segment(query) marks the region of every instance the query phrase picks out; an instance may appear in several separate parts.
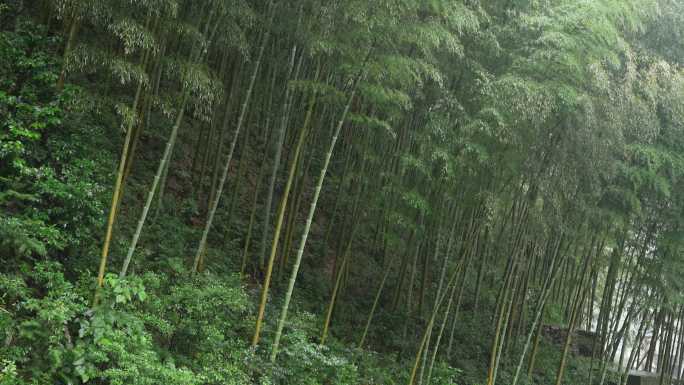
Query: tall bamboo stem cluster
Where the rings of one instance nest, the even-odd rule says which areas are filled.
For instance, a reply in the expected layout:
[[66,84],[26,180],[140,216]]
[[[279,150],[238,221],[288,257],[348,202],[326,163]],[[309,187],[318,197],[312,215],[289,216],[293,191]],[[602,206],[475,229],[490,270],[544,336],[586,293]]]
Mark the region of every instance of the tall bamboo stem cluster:
[[[563,384],[581,331],[593,334],[587,384],[604,384],[616,366],[623,385],[630,369],[658,370],[663,383],[682,376],[684,325],[677,271],[683,248],[682,151],[684,75],[662,48],[658,32],[659,1],[641,3],[635,0],[559,1],[544,7],[534,2],[420,1],[332,2],[169,0],[159,9],[154,1],[139,1],[117,14],[109,2],[65,2],[55,9],[64,25],[64,65],[56,87],[95,64],[123,80],[114,90],[125,94],[121,155],[115,174],[97,280],[101,288],[110,261],[122,262],[121,278],[134,266],[146,266],[138,245],[145,244],[149,212],[157,199],[155,220],[179,214],[197,230],[186,253],[189,273],[230,266],[259,287],[259,303],[251,343],[257,349],[264,333],[273,333],[269,360],[276,362],[301,269],[310,269],[328,291],[321,313],[320,345],[339,335],[337,325],[361,325],[349,339],[361,348],[395,349],[411,362],[409,384],[434,384],[438,360],[456,364],[462,357],[465,326],[477,325],[487,355],[480,376],[487,385],[501,383],[501,370],[511,371],[512,385],[533,381],[542,344],[551,324],[561,330],[555,384]],[[142,148],[159,160],[141,208],[124,194],[129,174],[146,175],[133,161]],[[130,21],[137,33],[116,33],[110,50],[95,46],[83,30],[110,37],[118,17]],[[394,339],[383,339],[377,320],[395,320]],[[192,200],[194,212],[178,214],[170,202]],[[136,212],[136,226],[116,225],[122,212]],[[275,295],[282,299],[278,310],[268,303]],[[237,239],[238,251],[226,246]]]

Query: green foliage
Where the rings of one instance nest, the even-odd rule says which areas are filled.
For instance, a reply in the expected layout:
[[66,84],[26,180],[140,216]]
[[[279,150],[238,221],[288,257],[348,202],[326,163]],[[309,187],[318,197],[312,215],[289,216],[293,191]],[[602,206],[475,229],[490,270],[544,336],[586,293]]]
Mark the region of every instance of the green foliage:
[[[214,276],[178,277],[173,284],[158,274],[147,273],[142,276],[122,280],[113,275],[107,275],[104,288],[98,292],[99,304],[91,309],[89,302],[90,285],[82,283],[76,286],[66,280],[58,263],[46,262],[26,269],[21,276],[0,275],[0,288],[4,294],[0,300],[0,338],[10,342],[0,349],[0,353],[4,358],[2,380],[9,384],[24,384],[17,378],[27,378],[36,383],[62,381],[71,383],[146,384],[251,384],[250,374],[244,371],[246,362],[255,359],[242,337],[242,333],[253,320],[245,315],[251,303],[237,278],[220,279]],[[286,365],[263,374],[277,383],[298,384],[305,378],[309,384],[356,384],[363,380],[370,384],[385,384],[375,366],[365,367],[362,374],[352,360],[355,354],[340,347],[329,349],[309,340],[321,320],[310,314],[304,313],[294,318],[284,343],[283,358]],[[251,369],[261,368],[255,361]]]
[[82,150],[85,144],[93,141],[86,136],[94,130],[84,127],[65,127],[65,111],[81,101],[77,90],[70,89],[59,95],[53,91],[56,78],[56,63],[48,50],[54,41],[43,36],[44,32],[33,24],[22,22],[16,32],[0,32],[0,67],[5,71],[0,90],[0,114],[4,117],[0,124],[0,233],[0,247],[5,255],[17,257],[43,256],[72,247],[81,247],[87,242],[92,242],[92,232],[98,228],[96,220],[102,209],[99,199],[102,192],[98,184],[99,165],[87,157],[93,154]]
[[247,304],[246,296],[236,280],[220,281],[207,277],[179,280],[177,284],[162,286],[159,276],[153,274],[122,280],[113,275],[107,275],[104,288],[98,292],[98,306],[89,307],[90,285],[75,286],[66,280],[58,263],[46,262],[26,269],[21,277],[0,274],[0,288],[4,294],[0,303],[0,322],[3,332],[0,336],[6,342],[0,350],[0,354],[7,359],[3,370],[10,376],[16,373],[37,383],[59,381],[72,383],[145,384],[248,384],[248,378],[241,368],[248,350],[237,336]]
[[273,368],[273,378],[277,383],[292,384],[320,385],[330,383],[349,385],[360,383],[359,374],[356,365],[350,361],[351,354],[341,352],[336,349],[323,346],[311,340],[311,336],[319,330],[320,319],[311,314],[304,312],[290,319],[283,341],[279,361],[284,362],[282,366]]

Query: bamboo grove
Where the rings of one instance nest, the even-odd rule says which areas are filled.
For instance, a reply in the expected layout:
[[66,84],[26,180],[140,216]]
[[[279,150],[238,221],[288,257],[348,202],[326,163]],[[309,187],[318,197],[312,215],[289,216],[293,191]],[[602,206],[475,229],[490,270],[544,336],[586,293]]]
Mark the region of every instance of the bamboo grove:
[[[542,1],[414,0],[341,1],[241,0],[56,0],[36,5],[42,19],[63,35],[63,65],[56,88],[97,78],[103,94],[116,101],[120,130],[118,164],[112,176],[97,266],[99,288],[110,271],[122,277],[155,268],[161,246],[149,243],[146,233],[174,216],[194,227],[194,238],[183,245],[185,274],[239,273],[258,298],[252,329],[243,334],[257,353],[276,363],[286,347],[291,300],[300,296],[313,296],[322,322],[316,342],[326,346],[332,336],[353,348],[397,352],[409,362],[407,384],[434,384],[433,371],[442,363],[458,367],[468,353],[479,371],[478,384],[535,384],[545,325],[561,325],[565,330],[553,372],[555,385],[564,384],[576,330],[595,334],[585,384],[606,384],[612,375],[625,385],[631,368],[657,372],[663,385],[682,377],[684,356],[684,94],[682,0],[546,0]],[[474,352],[461,339],[468,327],[487,341],[487,349]],[[312,293],[313,276],[321,277],[323,287]]]

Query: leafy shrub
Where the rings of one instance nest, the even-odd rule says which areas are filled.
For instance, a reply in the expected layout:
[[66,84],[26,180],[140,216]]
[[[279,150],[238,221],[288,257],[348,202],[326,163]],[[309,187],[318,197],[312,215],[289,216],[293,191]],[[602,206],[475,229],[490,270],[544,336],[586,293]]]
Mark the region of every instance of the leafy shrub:
[[178,361],[200,373],[205,384],[248,384],[248,377],[242,370],[248,349],[242,331],[251,326],[251,318],[247,316],[250,302],[237,276],[220,277],[208,274],[190,277],[182,275],[166,287],[162,287],[160,277],[148,273],[144,275],[145,282],[149,283],[157,289],[141,310],[149,330],[154,330],[160,345],[166,348]]
[[[336,347],[322,346],[318,342],[312,341],[311,336],[320,334],[320,320],[311,313],[301,312],[291,316],[283,333],[282,343],[278,361],[281,365],[268,368],[275,382],[281,384],[288,384],[316,385],[329,384],[350,385],[359,383],[358,369],[352,359],[351,351],[342,351]],[[263,343],[270,347],[270,342],[267,338]]]
[[18,378],[25,378],[37,384],[68,383],[73,384],[92,383],[148,385],[155,384],[249,384],[249,378],[242,370],[244,357],[248,350],[236,333],[247,309],[247,298],[236,279],[221,281],[206,277],[188,278],[164,287],[156,274],[120,279],[114,275],[107,275],[104,286],[98,293],[97,306],[90,306],[91,289],[88,285],[76,286],[66,280],[58,263],[43,262],[24,269],[22,277],[0,274],[0,328],[0,336],[5,343],[0,348],[0,356],[4,357],[2,384],[20,383]]
[[91,127],[79,120],[80,114],[74,113],[73,106],[80,104],[84,97],[73,86],[58,94],[54,87],[58,71],[58,60],[50,53],[50,47],[55,44],[55,38],[47,37],[41,27],[19,19],[16,31],[0,31],[0,145],[0,253],[15,262],[18,258],[53,255],[68,248],[79,249],[86,244],[93,244],[93,232],[99,232],[104,188],[99,183],[106,174],[107,162],[95,160],[93,154],[98,147],[88,145],[98,138]]

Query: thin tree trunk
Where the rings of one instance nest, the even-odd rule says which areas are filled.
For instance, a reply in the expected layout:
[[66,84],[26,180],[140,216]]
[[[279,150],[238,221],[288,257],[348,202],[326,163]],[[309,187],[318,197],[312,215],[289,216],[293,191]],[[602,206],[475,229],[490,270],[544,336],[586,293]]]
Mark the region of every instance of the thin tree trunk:
[[386,269],[378,289],[365,326],[362,335],[358,344],[359,349],[363,349],[364,343],[372,321],[376,309],[383,289],[387,278],[391,270],[388,266]]
[[358,85],[363,74],[359,72],[354,81],[351,92],[335,130],[322,167],[314,193],[302,236],[293,267],[290,276],[284,302],[273,343],[270,358],[271,362],[275,361],[278,351],[278,347],[284,325],[286,319],[290,301],[298,273],[312,221],[316,210],[317,204],[333,151],[355,96]]
[[[430,385],[431,381],[433,368],[439,349],[441,340],[448,320],[456,289],[456,285],[455,284],[451,291],[451,292],[440,328],[434,345],[427,376],[426,384]],[[451,229],[445,255],[445,260],[443,266],[437,293],[438,298],[441,291],[448,260],[450,257],[455,230],[455,222],[454,225]]]
[[562,353],[560,363],[557,372],[555,385],[560,385],[562,381],[567,357],[569,350],[573,332],[578,322],[583,304],[588,292],[588,288],[583,287],[591,264],[593,249],[593,240],[592,243],[592,247],[588,250],[583,270],[578,286],[577,291],[573,305],[566,339]]
[[178,115],[173,127],[169,138],[166,145],[164,153],[160,162],[151,187],[150,188],[147,199],[140,217],[120,273],[120,277],[125,277],[134,252],[140,237],[144,223],[146,219],[162,174],[167,165],[171,156],[171,152],[175,142],[180,125],[181,125],[189,95],[189,91],[185,91],[182,100]]
[[413,257],[413,261],[411,267],[411,271],[407,291],[408,289],[408,293],[406,303],[406,317],[403,328],[402,337],[405,338],[407,337],[408,325],[411,319],[413,308],[413,294],[415,283],[415,278],[417,261],[419,257],[421,248],[422,242],[418,241],[416,244],[416,249]]
[[544,309],[549,297],[551,293],[551,289],[557,276],[558,267],[560,264],[558,261],[560,248],[564,238],[561,236],[556,246],[551,266],[549,271],[550,275],[547,280],[542,290],[534,319],[524,345],[514,376],[513,380],[511,385],[517,385],[519,377],[524,361],[526,353],[529,347],[538,324],[541,323]]
[[[236,145],[247,111],[256,79],[270,33],[267,29],[264,33],[247,91],[243,102],[233,138],[230,144],[228,155],[222,171],[222,175],[217,189],[216,196],[211,205],[202,235],[195,256],[192,269],[193,274],[197,272],[202,256],[204,253],[209,232],[222,194]],[[273,15],[273,8],[270,11],[272,21]],[[268,7],[274,8],[271,2]],[[268,28],[270,28],[271,22],[269,22]]]
[[293,155],[288,173],[288,177],[278,210],[273,240],[272,239],[271,250],[266,269],[266,273],[261,293],[260,304],[253,337],[252,342],[252,346],[256,346],[259,342],[261,327],[266,305],[270,283],[282,226],[289,195],[293,181],[295,177],[295,173],[305,138],[308,132],[308,125],[310,121],[316,100],[316,93],[314,92],[311,97],[303,126],[302,126]]
[[354,227],[352,231],[344,254],[342,263],[338,271],[333,289],[327,310],[320,342],[320,345],[325,345],[334,308],[337,296],[340,286],[341,279],[348,263],[354,238],[358,227],[358,222]]
[[[493,370],[492,385],[494,385],[497,378],[497,374],[501,359],[502,354],[504,350],[505,344],[507,340],[506,326],[510,321],[511,311],[513,304],[515,300],[515,291],[511,291],[511,297],[505,311],[505,315],[503,325],[503,335],[501,335],[501,341],[500,341]],[[513,280],[516,281],[520,274],[519,272],[520,266],[518,265],[513,276]]]
[[260,167],[257,182],[254,191],[254,198],[246,237],[244,246],[242,259],[240,272],[241,276],[244,275],[248,258],[250,244],[252,236],[253,229],[257,208],[258,199],[258,194],[261,183],[264,167]]
[[452,273],[445,290],[441,294],[436,300],[437,305],[431,315],[427,325],[420,344],[419,344],[409,380],[409,385],[414,385],[417,376],[418,368],[421,362],[421,358],[428,342],[429,336],[433,327],[438,311],[447,295],[448,292],[452,290],[460,269],[455,269]]
[[[172,129],[156,173],[145,204],[139,220],[120,273],[121,278],[125,276],[142,231],[142,229],[154,197],[155,192],[162,174],[170,159],[172,150],[184,115],[186,106],[190,95],[190,90],[186,87],[182,93],[181,101],[177,118]],[[214,12],[213,9],[209,15],[203,31],[203,35],[208,37],[208,41],[212,41],[218,27],[218,23],[214,24],[210,34],[209,30]],[[203,57],[204,53],[198,50],[194,50],[190,56],[191,61],[197,61]]]
[[637,334],[634,345],[630,354],[627,365],[626,365],[622,374],[622,380],[619,384],[626,385],[628,380],[630,368],[632,368],[635,362],[639,355],[640,348],[642,344],[650,321],[650,317],[651,313],[647,312],[642,318],[642,321]]
[[507,299],[515,268],[515,257],[511,255],[508,270],[502,286],[502,293],[500,302],[498,308],[498,315],[496,319],[494,338],[493,337],[487,380],[487,385],[494,385],[496,378],[495,368],[497,365],[497,360],[500,343],[502,326],[504,326]]
[[[112,236],[113,228],[117,212],[117,208],[123,184],[123,175],[125,170],[125,166],[128,156],[129,147],[132,135],[132,129],[135,118],[134,116],[129,123],[122,150],[122,154],[119,162],[114,190],[112,198],[103,248],[102,250],[97,282],[99,289],[103,286],[104,277],[109,251],[110,244]],[[133,106],[134,115],[137,110],[137,106],[143,86],[142,82],[139,82]]]
[[[282,155],[282,150],[285,137],[285,133],[288,120],[287,117],[291,102],[290,87],[286,83],[284,101],[283,104],[283,109],[281,113],[281,120],[276,140],[273,158],[274,162],[269,181],[266,202],[263,211],[263,230],[261,236],[259,251],[259,267],[263,270],[265,262],[266,240],[270,229],[271,209],[277,176]],[[297,49],[296,45],[292,47],[288,68],[288,74],[286,82],[288,81],[291,75]]]

